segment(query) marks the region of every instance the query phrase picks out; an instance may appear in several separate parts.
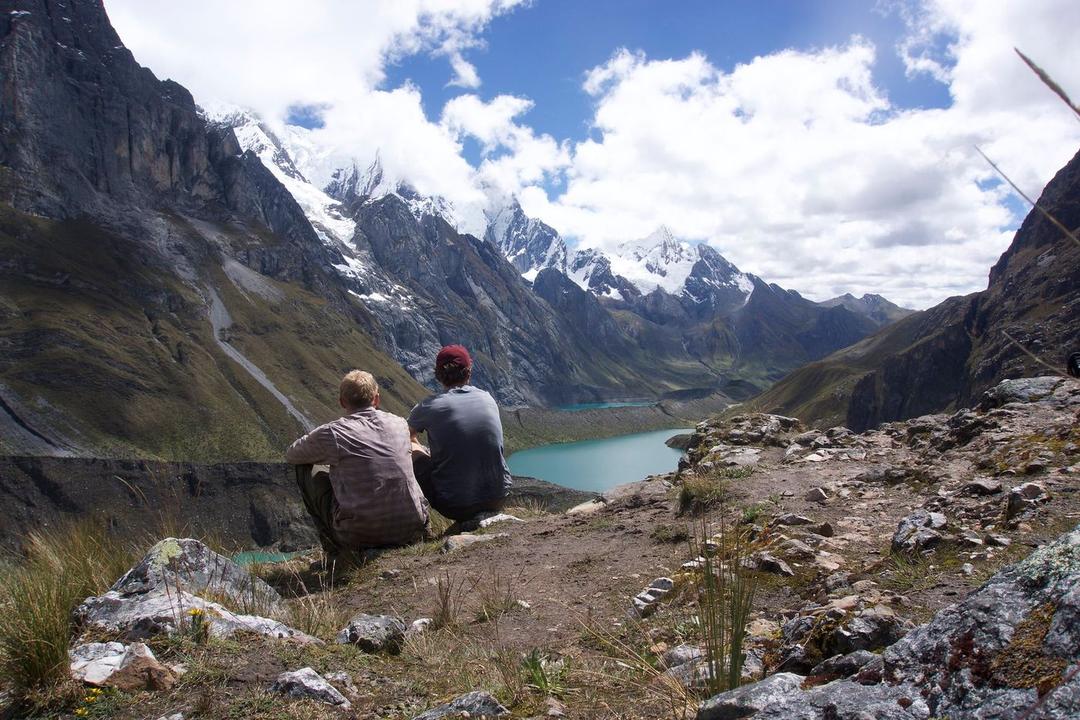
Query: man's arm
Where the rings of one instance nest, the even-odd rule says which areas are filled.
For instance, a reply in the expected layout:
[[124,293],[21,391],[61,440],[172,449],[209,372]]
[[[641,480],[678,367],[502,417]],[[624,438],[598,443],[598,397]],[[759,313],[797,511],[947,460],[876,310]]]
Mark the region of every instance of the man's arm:
[[286,450],[285,457],[286,462],[293,465],[320,464],[332,464],[337,462],[337,445],[332,431],[328,425],[323,425],[298,439]]

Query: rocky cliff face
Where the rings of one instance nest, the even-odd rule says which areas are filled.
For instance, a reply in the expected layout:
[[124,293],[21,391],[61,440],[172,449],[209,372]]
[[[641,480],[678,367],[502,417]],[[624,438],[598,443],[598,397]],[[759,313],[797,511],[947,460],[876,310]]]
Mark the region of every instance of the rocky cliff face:
[[[1006,332],[1050,366],[1064,370],[1067,354],[1074,349],[1080,321],[1080,247],[1036,210],[1026,217],[1010,246],[990,272],[988,289],[965,297],[949,299],[932,309],[906,317],[871,337],[820,362],[797,371],[755,401],[758,407],[799,414],[820,423],[842,422],[855,429],[866,429],[882,422],[968,405],[988,388],[1005,377],[1039,373],[1047,370],[1008,340]],[[1080,225],[1080,155],[1076,156],[1050,181],[1038,203],[1068,228]]]

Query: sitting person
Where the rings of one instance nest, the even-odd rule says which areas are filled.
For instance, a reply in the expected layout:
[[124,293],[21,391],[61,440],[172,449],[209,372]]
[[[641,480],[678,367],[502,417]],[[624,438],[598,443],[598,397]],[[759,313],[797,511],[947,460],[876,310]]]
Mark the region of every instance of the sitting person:
[[[286,462],[297,466],[297,479],[305,506],[312,517],[328,560],[348,564],[356,560],[355,551],[377,547],[407,544],[425,538],[428,525],[428,507],[413,474],[410,434],[404,419],[378,409],[380,401],[379,389],[373,375],[354,369],[340,383],[339,402],[345,413],[343,417],[318,427],[294,442],[285,453]],[[329,472],[312,473],[313,464],[329,464]]]
[[[489,393],[470,385],[472,361],[466,349],[458,344],[445,347],[438,353],[435,364],[435,378],[445,387],[443,392],[425,399],[413,408],[407,421],[412,434],[416,477],[431,506],[444,516],[457,521],[467,521],[484,512],[497,512],[502,508],[511,486],[511,475],[503,455],[503,431],[497,405]],[[426,431],[431,454],[417,442],[417,434]]]

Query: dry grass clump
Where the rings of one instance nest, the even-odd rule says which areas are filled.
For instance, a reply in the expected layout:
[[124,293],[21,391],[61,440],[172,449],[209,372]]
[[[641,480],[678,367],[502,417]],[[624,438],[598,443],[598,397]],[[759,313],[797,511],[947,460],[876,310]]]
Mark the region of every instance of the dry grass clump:
[[21,691],[54,683],[66,677],[68,649],[72,634],[72,611],[86,597],[104,592],[138,560],[138,546],[122,543],[108,533],[103,524],[85,521],[77,523],[66,523],[44,530],[31,532],[27,537],[25,561],[14,566],[0,578],[0,676],[7,678],[17,691]]

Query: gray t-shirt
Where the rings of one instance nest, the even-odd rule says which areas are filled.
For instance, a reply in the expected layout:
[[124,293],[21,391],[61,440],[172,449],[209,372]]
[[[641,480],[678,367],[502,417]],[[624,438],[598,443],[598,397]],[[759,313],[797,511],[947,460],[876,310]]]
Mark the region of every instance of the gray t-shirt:
[[489,393],[470,385],[464,385],[427,398],[412,408],[407,424],[416,431],[426,431],[432,460],[433,505],[464,508],[502,498],[508,494],[512,481],[503,453],[503,432],[497,405]]

